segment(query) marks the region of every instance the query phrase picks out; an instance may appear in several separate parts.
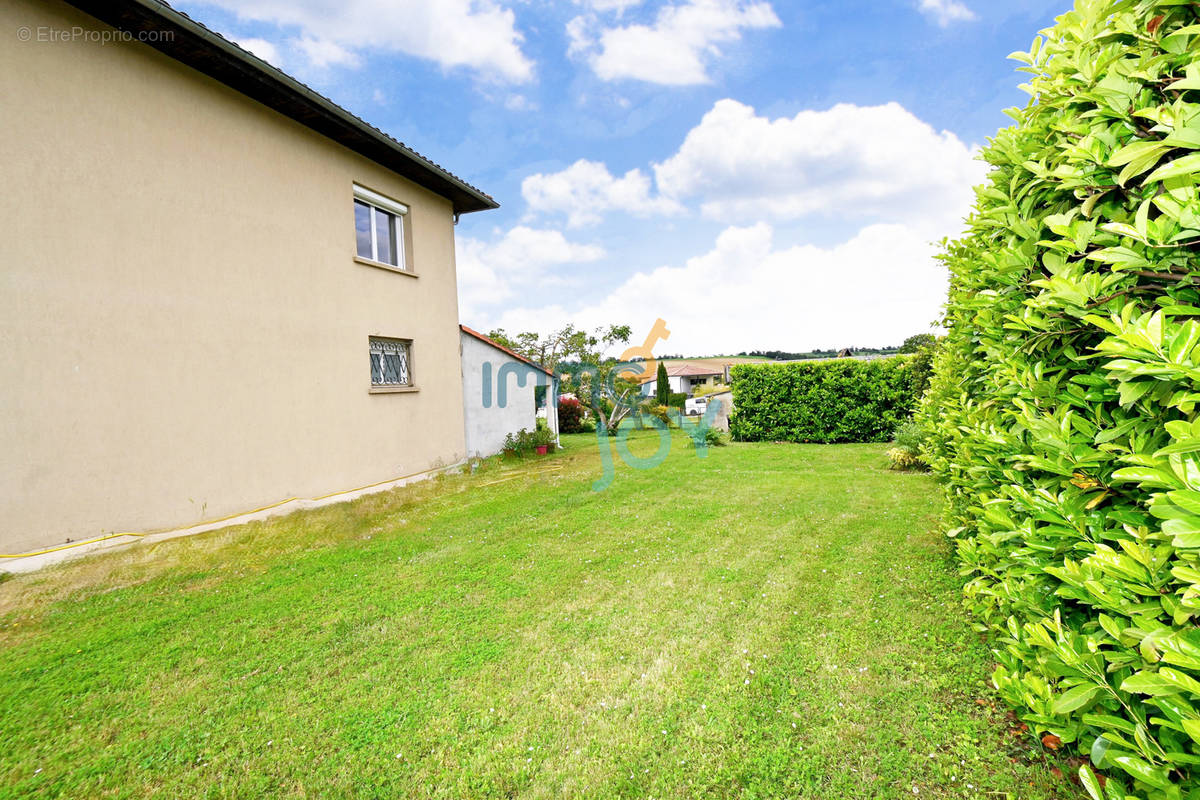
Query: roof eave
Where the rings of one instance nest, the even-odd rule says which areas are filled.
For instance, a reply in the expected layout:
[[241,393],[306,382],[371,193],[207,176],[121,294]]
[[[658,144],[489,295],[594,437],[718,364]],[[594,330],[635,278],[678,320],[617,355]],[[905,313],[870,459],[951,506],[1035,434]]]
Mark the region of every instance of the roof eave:
[[462,332],[483,343],[488,345],[545,374],[556,381],[558,377],[551,371],[547,369],[543,366],[515,352],[509,348],[495,341],[489,337],[467,326],[460,323],[459,327]]
[[182,13],[156,0],[66,0],[73,6],[115,28],[133,33],[150,32],[171,32],[171,36],[145,37],[145,44],[302,124],[324,136],[416,183],[450,200],[456,214],[499,208],[495,200],[303,84]]

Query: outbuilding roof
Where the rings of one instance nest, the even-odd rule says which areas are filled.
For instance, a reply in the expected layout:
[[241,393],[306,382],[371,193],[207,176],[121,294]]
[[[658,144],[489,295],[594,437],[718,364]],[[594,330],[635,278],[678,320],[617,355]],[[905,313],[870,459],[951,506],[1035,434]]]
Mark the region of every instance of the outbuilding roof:
[[509,348],[478,332],[464,325],[459,324],[460,330],[464,333],[507,354],[516,359],[553,378],[555,377],[554,373],[550,371],[533,361],[517,353]]
[[452,201],[455,214],[498,208],[499,204],[490,196],[275,67],[160,0],[67,0],[70,4],[113,27],[135,35],[148,46],[224,84],[394,172]]

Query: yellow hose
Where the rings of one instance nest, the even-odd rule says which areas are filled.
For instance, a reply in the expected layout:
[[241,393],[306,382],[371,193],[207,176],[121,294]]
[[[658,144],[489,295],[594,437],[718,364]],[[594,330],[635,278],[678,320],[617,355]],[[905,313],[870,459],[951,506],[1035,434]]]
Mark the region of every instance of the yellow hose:
[[88,544],[96,543],[110,539],[125,536],[142,537],[148,534],[143,533],[115,533],[90,539],[66,544],[59,546],[21,554],[0,554],[0,558],[17,558],[28,557],[46,554]]

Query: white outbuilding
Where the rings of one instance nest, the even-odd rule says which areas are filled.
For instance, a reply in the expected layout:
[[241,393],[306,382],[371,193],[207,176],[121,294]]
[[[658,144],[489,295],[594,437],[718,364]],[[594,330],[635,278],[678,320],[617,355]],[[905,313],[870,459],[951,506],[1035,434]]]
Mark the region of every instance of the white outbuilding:
[[557,406],[558,380],[553,374],[539,365],[467,326],[460,325],[466,448],[469,457],[485,457],[501,452],[506,435],[525,429],[534,431],[541,416],[557,438],[558,432]]

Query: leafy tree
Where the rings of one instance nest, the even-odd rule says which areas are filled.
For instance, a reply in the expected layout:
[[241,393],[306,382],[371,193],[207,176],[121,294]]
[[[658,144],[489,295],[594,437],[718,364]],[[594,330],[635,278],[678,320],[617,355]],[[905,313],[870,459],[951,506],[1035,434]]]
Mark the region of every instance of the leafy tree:
[[658,365],[656,380],[656,398],[659,405],[664,406],[668,405],[671,392],[666,367],[664,363],[660,361]]
[[[1172,800],[1200,793],[1200,393],[1200,6],[1175,0],[1078,0],[1019,60],[1033,101],[1009,112],[1018,123],[993,137],[982,155],[992,168],[963,237],[946,245],[942,259],[951,273],[946,344],[935,357],[935,375],[917,419],[926,432],[926,460],[945,487],[949,533],[956,540],[969,611],[995,636],[995,686],[1048,748],[1067,747],[1085,757],[1078,778],[1093,798]],[[1108,774],[1103,787],[1093,768]]]
[[492,339],[556,374],[559,361],[574,359],[586,364],[599,363],[607,350],[615,344],[627,342],[632,331],[628,325],[614,325],[590,331],[578,328],[571,323],[561,329],[544,336],[534,332],[525,332],[510,336],[502,329],[495,329],[487,335]]
[[922,348],[931,346],[936,342],[936,338],[933,334],[927,333],[920,333],[911,336],[904,340],[898,352],[902,354],[914,354],[920,351]]
[[582,372],[580,378],[580,396],[587,399],[589,407],[596,416],[598,425],[604,426],[610,434],[615,434],[621,422],[625,419],[637,408],[640,397],[640,384],[634,380],[623,377],[618,373],[616,359],[607,359],[598,363],[590,365],[590,368]]

